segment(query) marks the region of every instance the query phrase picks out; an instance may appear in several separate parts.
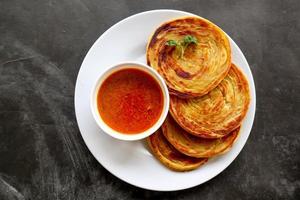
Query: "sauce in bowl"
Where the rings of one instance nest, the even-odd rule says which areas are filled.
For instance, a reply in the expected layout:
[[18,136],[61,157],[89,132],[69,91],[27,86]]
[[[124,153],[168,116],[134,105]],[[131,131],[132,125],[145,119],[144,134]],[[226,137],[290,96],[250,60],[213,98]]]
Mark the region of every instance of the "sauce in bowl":
[[136,134],[141,133],[154,125],[161,116],[164,104],[163,94],[159,83],[150,75],[142,70],[131,68],[128,65],[128,68],[117,71],[106,78],[100,87],[97,96],[97,105],[99,113],[103,121],[111,128],[118,132],[126,134]]

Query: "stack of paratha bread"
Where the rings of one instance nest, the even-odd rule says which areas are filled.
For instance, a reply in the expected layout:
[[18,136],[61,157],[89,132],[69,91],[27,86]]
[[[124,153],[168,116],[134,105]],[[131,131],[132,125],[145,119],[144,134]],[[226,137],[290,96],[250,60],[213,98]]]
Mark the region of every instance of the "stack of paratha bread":
[[231,49],[229,41],[226,35],[221,29],[211,22],[205,19],[198,17],[184,17],[167,22],[158,27],[150,39],[147,48],[147,59],[148,65],[152,66],[164,79],[170,91],[170,108],[169,115],[160,129],[148,138],[148,143],[155,157],[172,170],[181,171],[186,171],[194,169],[202,165],[210,158],[228,151],[238,136],[241,123],[246,114],[250,100],[248,83],[245,77],[238,67],[232,63],[231,56]]

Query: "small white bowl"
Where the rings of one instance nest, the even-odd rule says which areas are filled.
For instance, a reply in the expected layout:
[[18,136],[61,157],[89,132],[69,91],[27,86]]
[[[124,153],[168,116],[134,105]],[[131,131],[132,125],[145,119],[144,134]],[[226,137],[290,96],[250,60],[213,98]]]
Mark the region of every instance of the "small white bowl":
[[[170,102],[169,93],[167,87],[162,77],[152,68],[142,63],[136,62],[122,62],[111,67],[100,76],[97,80],[91,92],[90,101],[91,110],[94,118],[96,122],[103,131],[109,135],[117,139],[130,141],[139,140],[145,138],[149,136],[153,133],[161,126],[165,119],[168,113],[169,107],[169,100]],[[140,133],[134,134],[125,134],[117,131],[108,126],[102,119],[100,114],[98,110],[97,101],[97,96],[99,89],[103,82],[108,77],[113,73],[123,69],[138,69],[143,71],[150,75],[158,82],[163,94],[163,109],[161,114],[159,118],[155,124],[151,127],[145,131]]]

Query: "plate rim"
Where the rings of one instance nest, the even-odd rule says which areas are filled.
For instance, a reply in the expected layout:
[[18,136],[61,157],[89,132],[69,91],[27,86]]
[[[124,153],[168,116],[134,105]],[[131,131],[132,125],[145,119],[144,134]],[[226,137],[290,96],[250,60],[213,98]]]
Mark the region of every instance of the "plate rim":
[[[108,167],[103,165],[98,159],[90,148],[87,142],[82,133],[82,129],[79,125],[78,120],[78,109],[76,109],[76,96],[78,89],[79,81],[79,77],[86,59],[99,41],[108,34],[109,31],[115,27],[140,15],[143,15],[151,13],[160,12],[172,12],[182,14],[200,16],[193,13],[180,10],[170,9],[154,9],[140,12],[129,16],[117,22],[104,31],[101,35],[97,38],[89,49],[81,63],[76,79],[75,87],[74,92],[74,107],[76,120],[79,131],[82,138],[86,146],[90,152],[100,165],[104,168],[110,173],[119,179],[127,183],[136,187],[148,190],[155,191],[178,191],[187,189],[195,187],[205,183],[220,174],[235,160],[242,150],[247,142],[252,130],[254,122],[256,111],[256,90],[255,83],[251,69],[243,53],[239,47],[233,39],[221,28],[230,40],[232,41],[241,57],[241,59],[246,63],[248,70],[249,68],[250,76],[251,80],[247,80],[253,87],[253,96],[250,97],[253,102],[253,118],[251,115],[251,124],[249,132],[243,143],[241,148],[237,152],[231,161],[226,164],[220,172],[213,174],[215,175],[210,176],[200,183],[192,184],[178,187],[170,189],[152,187],[152,188],[141,186],[124,179],[124,178],[119,176],[115,173],[111,171]],[[206,19],[205,17],[199,16],[203,18]],[[207,20],[211,21],[210,19]],[[250,104],[249,109],[250,111]]]

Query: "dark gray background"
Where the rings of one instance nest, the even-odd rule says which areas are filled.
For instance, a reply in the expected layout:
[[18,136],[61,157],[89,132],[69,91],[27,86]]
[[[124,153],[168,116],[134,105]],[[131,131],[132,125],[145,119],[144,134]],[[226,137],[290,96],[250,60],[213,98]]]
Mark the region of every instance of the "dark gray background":
[[[0,0],[0,199],[87,199],[141,199],[145,198],[180,199],[300,199],[300,193],[300,88],[300,34],[300,1],[259,0],[251,1],[229,1],[221,0],[209,1],[173,0],[155,1],[61,0]],[[112,175],[95,160],[88,150],[82,139],[77,126],[74,111],[73,99],[76,77],[84,56],[97,38],[113,24],[126,17],[139,12],[159,8],[170,8],[188,11],[210,19],[224,29],[238,44],[248,60],[255,80],[257,96],[257,108],[255,122],[249,140],[236,160],[223,172],[212,180],[200,186],[183,191],[166,193],[147,191],[127,184]]]

